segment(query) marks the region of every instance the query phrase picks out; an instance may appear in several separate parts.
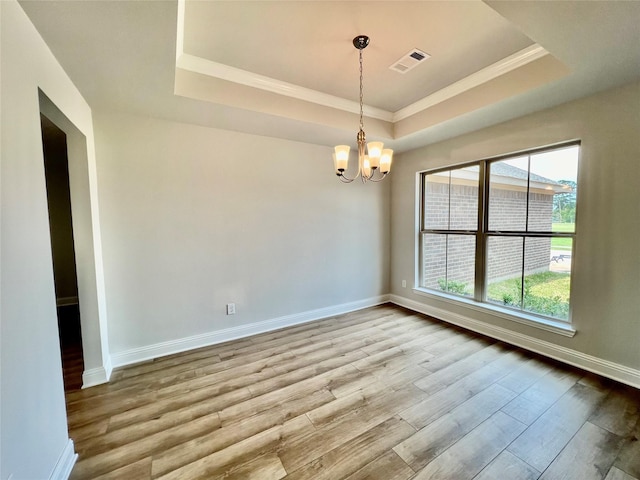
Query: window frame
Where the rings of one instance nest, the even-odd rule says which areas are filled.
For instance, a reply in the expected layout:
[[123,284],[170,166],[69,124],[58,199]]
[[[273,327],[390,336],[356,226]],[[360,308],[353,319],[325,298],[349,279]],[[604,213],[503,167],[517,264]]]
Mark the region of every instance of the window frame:
[[[487,276],[488,264],[489,237],[523,237],[523,268],[525,260],[526,238],[572,238],[570,290],[574,280],[575,243],[578,229],[577,209],[574,232],[544,231],[527,231],[530,214],[529,208],[531,179],[531,159],[533,155],[575,146],[579,147],[578,156],[578,171],[580,162],[581,148],[581,140],[572,140],[544,147],[534,148],[459,164],[422,171],[418,173],[417,185],[419,190],[418,195],[417,249],[416,282],[415,293],[457,304],[463,304],[480,311],[493,313],[505,318],[572,337],[576,333],[572,326],[572,299],[569,300],[569,310],[567,320],[524,310],[524,304],[517,308],[490,302],[487,293],[489,282]],[[453,171],[474,166],[478,166],[478,220],[476,229],[437,229],[425,227],[426,192],[426,179],[428,175]],[[472,297],[456,294],[424,286],[424,238],[426,234],[455,235],[474,235],[476,240],[475,255],[475,277]],[[491,165],[495,162],[527,156],[528,169],[526,197],[527,219],[524,230],[510,230],[506,231],[489,229],[489,209],[491,178]]]

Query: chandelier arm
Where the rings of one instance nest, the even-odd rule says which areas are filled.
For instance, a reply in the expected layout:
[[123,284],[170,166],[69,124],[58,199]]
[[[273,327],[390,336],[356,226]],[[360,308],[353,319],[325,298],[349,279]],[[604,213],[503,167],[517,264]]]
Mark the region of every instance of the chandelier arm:
[[368,180],[376,183],[381,181],[387,176],[388,172],[387,173],[383,173],[381,174],[382,176],[376,179],[374,179],[374,173],[376,172],[373,172],[371,176]]
[[344,171],[337,176],[345,183],[350,183],[357,179],[361,174],[361,170],[359,167],[358,170],[356,174],[353,178],[350,178],[346,176]]
[[357,177],[350,179],[346,177],[342,174],[338,175],[338,176],[342,183],[350,183],[354,181]]

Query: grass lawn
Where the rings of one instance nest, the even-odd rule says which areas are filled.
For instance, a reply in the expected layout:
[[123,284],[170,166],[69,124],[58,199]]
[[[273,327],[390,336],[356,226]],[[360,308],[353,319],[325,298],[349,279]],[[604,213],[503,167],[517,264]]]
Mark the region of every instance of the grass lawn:
[[[551,248],[558,250],[563,250],[572,251],[572,238],[553,238],[551,241]],[[575,232],[575,223],[553,223],[552,230],[558,232]]]
[[552,230],[555,232],[574,232],[575,230],[575,224],[573,223],[553,223],[552,226]]
[[[530,275],[525,278],[524,310],[536,313],[567,319],[568,317],[570,290],[570,275],[550,271]],[[489,285],[487,295],[489,300],[503,305],[520,308],[521,294],[521,281],[518,277]]]
[[532,280],[530,288],[530,293],[535,296],[550,298],[556,297],[565,302],[569,303],[570,291],[570,275],[561,273],[551,272],[545,272],[528,277],[524,280],[527,281],[531,278]]

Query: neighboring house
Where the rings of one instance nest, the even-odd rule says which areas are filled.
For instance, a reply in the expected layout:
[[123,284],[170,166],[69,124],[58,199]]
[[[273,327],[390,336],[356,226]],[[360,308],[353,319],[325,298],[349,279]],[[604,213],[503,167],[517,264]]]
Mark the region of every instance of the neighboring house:
[[[478,179],[478,166],[462,168],[449,180],[448,173],[429,175],[426,184],[425,221],[431,228],[446,228],[466,230],[474,230],[477,223]],[[503,162],[493,162],[491,166],[491,201],[489,207],[489,228],[504,231],[522,230],[522,221],[526,216],[527,171]],[[438,289],[444,278],[444,272],[448,272],[448,281],[461,282],[472,286],[474,282],[475,263],[469,260],[470,242],[475,242],[475,236],[450,236],[446,244],[440,236],[424,242],[423,261],[423,287]],[[529,214],[530,228],[551,232],[554,195],[567,192],[567,187],[552,180],[532,173],[530,180]],[[490,250],[499,249],[500,256],[489,256],[488,273],[493,281],[510,278],[522,271],[522,252],[520,239],[505,238],[491,238]],[[550,239],[543,238],[528,241],[526,246],[525,275],[549,270],[550,256]]]

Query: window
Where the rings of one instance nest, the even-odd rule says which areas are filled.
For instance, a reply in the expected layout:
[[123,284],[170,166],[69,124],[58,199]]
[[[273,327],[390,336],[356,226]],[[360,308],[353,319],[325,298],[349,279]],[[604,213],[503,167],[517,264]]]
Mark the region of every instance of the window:
[[565,321],[569,320],[571,269],[574,243],[579,145],[575,143],[551,149],[538,150],[503,158],[486,160],[451,169],[421,173],[420,268],[420,287],[432,291],[465,297],[469,300],[508,309],[515,314],[539,316]]

